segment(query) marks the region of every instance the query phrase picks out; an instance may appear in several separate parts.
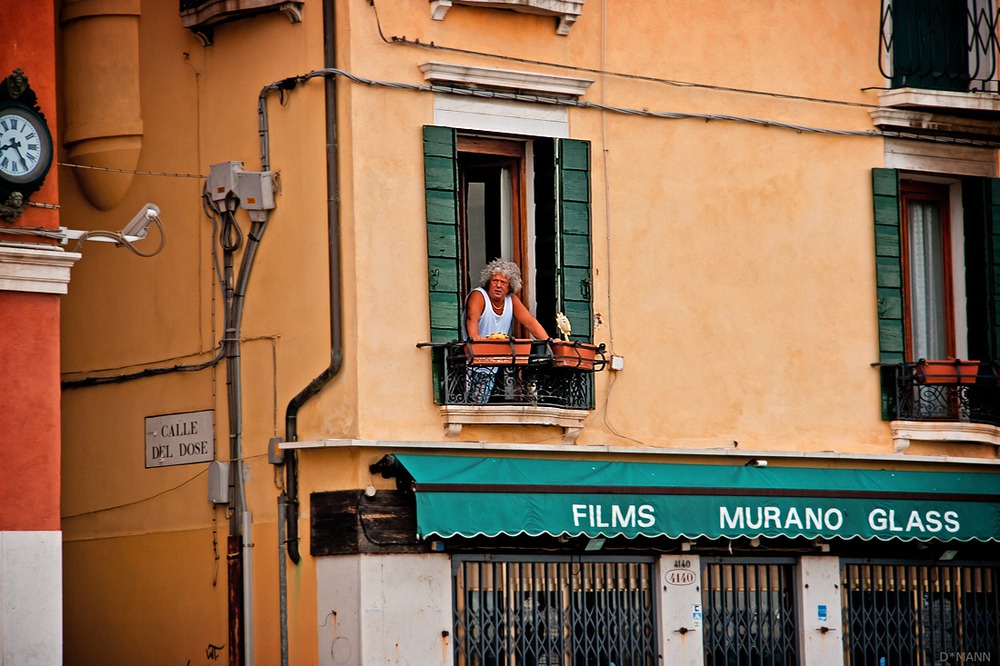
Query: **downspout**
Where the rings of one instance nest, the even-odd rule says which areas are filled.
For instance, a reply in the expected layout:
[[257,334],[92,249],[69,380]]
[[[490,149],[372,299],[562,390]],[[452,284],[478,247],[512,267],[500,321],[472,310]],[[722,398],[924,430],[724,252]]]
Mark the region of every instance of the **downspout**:
[[[339,207],[340,197],[338,168],[336,82],[335,76],[325,76],[327,190],[328,194],[327,213],[329,267],[330,331],[331,348],[329,365],[290,401],[286,409],[285,442],[297,442],[297,418],[299,410],[341,371],[343,356],[340,270],[341,269]],[[281,662],[283,666],[288,665],[287,567],[282,548],[294,564],[300,563],[298,524],[299,516],[297,450],[288,448],[284,454],[285,486],[278,499],[279,547]],[[324,33],[324,67],[333,68],[336,64],[335,16],[334,1],[322,2]],[[262,160],[267,160],[266,113],[262,113]]]

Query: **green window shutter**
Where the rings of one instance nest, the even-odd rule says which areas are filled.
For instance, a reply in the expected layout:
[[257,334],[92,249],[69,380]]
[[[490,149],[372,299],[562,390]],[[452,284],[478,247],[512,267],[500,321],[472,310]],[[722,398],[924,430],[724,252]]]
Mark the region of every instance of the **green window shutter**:
[[[876,275],[879,346],[879,362],[887,364],[903,363],[905,359],[905,341],[899,200],[898,172],[894,169],[874,168],[872,174],[874,213]],[[882,366],[880,372],[882,403],[882,419],[889,420],[895,418],[896,409],[895,400],[896,368]]]
[[558,308],[570,319],[573,339],[588,342],[592,341],[593,301],[591,241],[590,142],[568,139],[561,139],[557,141],[556,170],[556,186],[557,200],[556,204],[559,263],[557,291]]
[[456,131],[449,128],[425,125],[423,132],[428,260],[428,278],[430,309],[431,341],[436,342],[456,341],[461,338],[461,304],[459,262],[459,235],[458,230],[459,204]]
[[989,180],[990,202],[990,209],[986,221],[986,259],[987,293],[986,300],[987,318],[990,323],[988,339],[988,350],[993,360],[1000,360],[1000,179],[993,178]]
[[904,361],[905,347],[903,296],[898,176],[896,169],[875,168],[872,173],[874,208],[876,273],[879,334],[879,360],[883,363],[900,363]]

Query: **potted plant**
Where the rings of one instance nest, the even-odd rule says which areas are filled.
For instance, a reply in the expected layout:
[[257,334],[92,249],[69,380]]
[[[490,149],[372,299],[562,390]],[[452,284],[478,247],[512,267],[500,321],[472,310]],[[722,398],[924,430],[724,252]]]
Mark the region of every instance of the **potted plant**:
[[[554,366],[591,371],[595,369],[599,348],[595,345],[587,343],[570,341],[571,325],[564,313],[560,312],[556,314],[556,322],[563,339],[551,339],[550,344]],[[600,363],[603,368],[603,357]]]

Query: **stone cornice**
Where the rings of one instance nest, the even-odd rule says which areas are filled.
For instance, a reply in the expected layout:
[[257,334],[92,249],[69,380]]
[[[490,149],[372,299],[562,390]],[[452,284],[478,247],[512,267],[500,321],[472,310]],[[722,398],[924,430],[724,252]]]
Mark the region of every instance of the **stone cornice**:
[[58,246],[15,243],[0,243],[0,290],[37,293],[67,294],[72,265],[81,258],[81,254],[74,252],[67,252]]
[[471,66],[431,61],[419,65],[426,81],[436,84],[476,89],[497,90],[561,98],[577,98],[584,94],[594,81],[590,79],[544,74],[523,71]]

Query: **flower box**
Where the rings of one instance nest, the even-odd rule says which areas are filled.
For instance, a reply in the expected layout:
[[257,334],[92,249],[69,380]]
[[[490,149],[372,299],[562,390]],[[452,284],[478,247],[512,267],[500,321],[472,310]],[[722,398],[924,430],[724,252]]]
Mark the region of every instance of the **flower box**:
[[596,359],[599,349],[596,345],[587,343],[552,340],[551,346],[553,361],[556,366],[590,371],[603,367],[604,362],[603,353],[600,359]]
[[975,384],[979,367],[979,361],[973,360],[962,361],[958,360],[927,360],[921,359],[916,366],[916,378],[918,383],[927,384]]
[[531,339],[524,339],[510,338],[503,339],[468,340],[465,344],[466,359],[469,365],[478,366],[522,365],[527,364],[531,350]]

